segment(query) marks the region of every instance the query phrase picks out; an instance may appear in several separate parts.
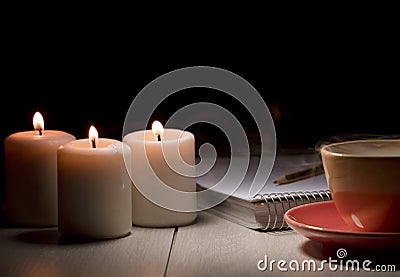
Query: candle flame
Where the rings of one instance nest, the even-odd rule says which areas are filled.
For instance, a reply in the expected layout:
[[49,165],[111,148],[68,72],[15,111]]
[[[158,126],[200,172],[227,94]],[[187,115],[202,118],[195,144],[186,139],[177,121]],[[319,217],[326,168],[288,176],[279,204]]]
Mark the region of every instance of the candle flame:
[[44,128],[44,121],[43,117],[40,112],[36,112],[33,117],[33,125],[35,130],[39,130],[40,134],[41,132]]
[[89,139],[90,145],[93,147],[91,148],[96,148],[97,143],[98,139],[98,132],[96,128],[92,125],[89,130]]
[[152,127],[152,131],[154,135],[155,137],[156,135],[156,140],[158,136],[161,138],[163,134],[164,130],[163,126],[160,122],[156,120],[156,121],[153,122]]

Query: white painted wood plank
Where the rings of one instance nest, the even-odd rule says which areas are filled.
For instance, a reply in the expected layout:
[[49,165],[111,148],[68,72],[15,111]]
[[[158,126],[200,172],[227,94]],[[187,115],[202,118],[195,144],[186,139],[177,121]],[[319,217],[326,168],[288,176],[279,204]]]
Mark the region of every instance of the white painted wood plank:
[[[283,272],[278,269],[276,263],[271,273],[269,267],[264,271],[257,270],[257,262],[267,256],[269,261],[274,260],[284,260],[288,263],[292,260],[296,260],[301,263],[305,260],[314,260],[317,266],[321,266],[321,261],[330,257],[336,258],[336,248],[330,248],[312,241],[293,231],[273,232],[259,232],[240,226],[205,212],[199,215],[196,224],[179,228],[175,236],[167,271],[167,276],[259,276],[287,274],[306,275],[313,273],[326,276],[339,274],[352,276],[355,272],[343,271],[330,271],[327,265],[323,271],[317,272],[300,271],[296,272],[290,270]],[[397,260],[382,249],[381,256],[389,257],[388,263],[393,263]],[[382,259],[377,259],[377,253],[371,252],[369,258],[375,263]],[[348,250],[351,256],[353,251]],[[399,261],[400,254],[397,257]]]
[[[134,227],[130,236],[115,240],[80,243],[68,243],[60,239],[57,229],[22,229],[0,228],[0,276],[163,276],[166,270],[167,276],[263,276],[272,274],[268,269],[264,272],[257,270],[257,262],[267,254],[269,260],[296,260],[300,262],[306,259],[314,259],[319,265],[321,260],[331,257],[336,258],[335,253],[337,249],[327,248],[318,243],[314,243],[293,231],[287,232],[264,233],[251,230],[206,213],[200,213],[197,222],[192,225],[179,228],[177,232],[171,249],[171,244],[174,237],[174,229],[150,229]],[[396,264],[396,268],[400,270],[400,253],[387,252],[383,250],[379,252],[369,251],[362,252],[361,257],[370,259],[376,264]],[[327,268],[322,272],[317,273],[326,276],[339,274],[352,276],[355,272],[331,272]],[[275,265],[272,275],[286,274],[309,275],[309,272],[280,272]],[[348,249],[349,257],[357,257],[353,251]]]
[[133,227],[130,235],[123,238],[111,240],[92,242],[67,242],[61,239],[56,228],[44,229],[12,229],[6,228],[0,229],[0,276],[120,276],[164,276],[174,232],[174,228],[152,229]]

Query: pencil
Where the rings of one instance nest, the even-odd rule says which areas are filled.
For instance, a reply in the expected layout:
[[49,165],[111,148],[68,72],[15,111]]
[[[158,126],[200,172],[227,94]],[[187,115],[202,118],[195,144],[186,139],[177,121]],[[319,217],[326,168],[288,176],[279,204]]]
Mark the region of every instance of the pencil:
[[277,179],[273,182],[276,183],[281,184],[285,184],[289,183],[308,178],[316,176],[324,173],[322,162],[311,167],[301,170],[282,175]]

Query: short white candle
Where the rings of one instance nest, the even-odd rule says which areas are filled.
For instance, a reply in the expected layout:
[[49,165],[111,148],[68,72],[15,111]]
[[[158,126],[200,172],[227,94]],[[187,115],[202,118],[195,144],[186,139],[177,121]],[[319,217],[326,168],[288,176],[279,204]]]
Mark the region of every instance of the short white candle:
[[121,237],[130,233],[132,225],[131,202],[131,181],[123,159],[124,155],[130,157],[131,153],[129,146],[122,147],[122,143],[116,140],[103,138],[98,139],[96,134],[89,133],[89,139],[80,139],[61,146],[58,151],[58,170],[59,230],[62,235],[92,239],[105,239]]
[[65,132],[53,130],[44,130],[44,121],[42,115],[37,112],[34,117],[33,123],[35,130],[15,133],[7,137],[4,142],[5,146],[6,207],[6,212],[8,220],[15,224],[40,227],[53,226],[57,226],[57,150],[59,146],[67,142],[75,140],[74,136]]
[[[196,213],[176,211],[162,207],[154,203],[154,201],[143,195],[140,190],[140,186],[151,186],[153,190],[153,195],[157,194],[163,198],[162,192],[156,189],[166,185],[169,187],[184,192],[196,192],[196,182],[194,177],[183,176],[171,169],[166,160],[164,155],[165,151],[171,150],[173,152],[178,146],[180,157],[173,157],[177,162],[181,157],[186,164],[194,166],[195,159],[194,146],[194,137],[192,133],[185,131],[174,129],[163,129],[162,124],[155,120],[152,130],[139,131],[130,133],[123,137],[123,141],[129,145],[132,151],[131,170],[132,178],[134,185],[132,189],[132,219],[134,225],[149,227],[167,227],[188,225],[196,219]],[[185,201],[184,205],[193,211],[196,209],[196,198],[194,194],[184,199],[179,195],[172,197],[171,202],[180,202]]]

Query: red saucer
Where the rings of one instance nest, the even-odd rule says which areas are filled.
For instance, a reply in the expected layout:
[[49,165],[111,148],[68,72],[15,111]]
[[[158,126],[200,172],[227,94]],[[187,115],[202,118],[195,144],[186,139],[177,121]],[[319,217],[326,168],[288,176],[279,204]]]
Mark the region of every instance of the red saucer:
[[290,227],[306,237],[313,240],[328,244],[340,245],[342,247],[348,246],[361,247],[396,247],[400,246],[400,233],[372,232],[365,232],[355,231],[344,222],[340,216],[332,200],[331,201],[320,202],[302,205],[292,208],[285,213],[284,219]]

